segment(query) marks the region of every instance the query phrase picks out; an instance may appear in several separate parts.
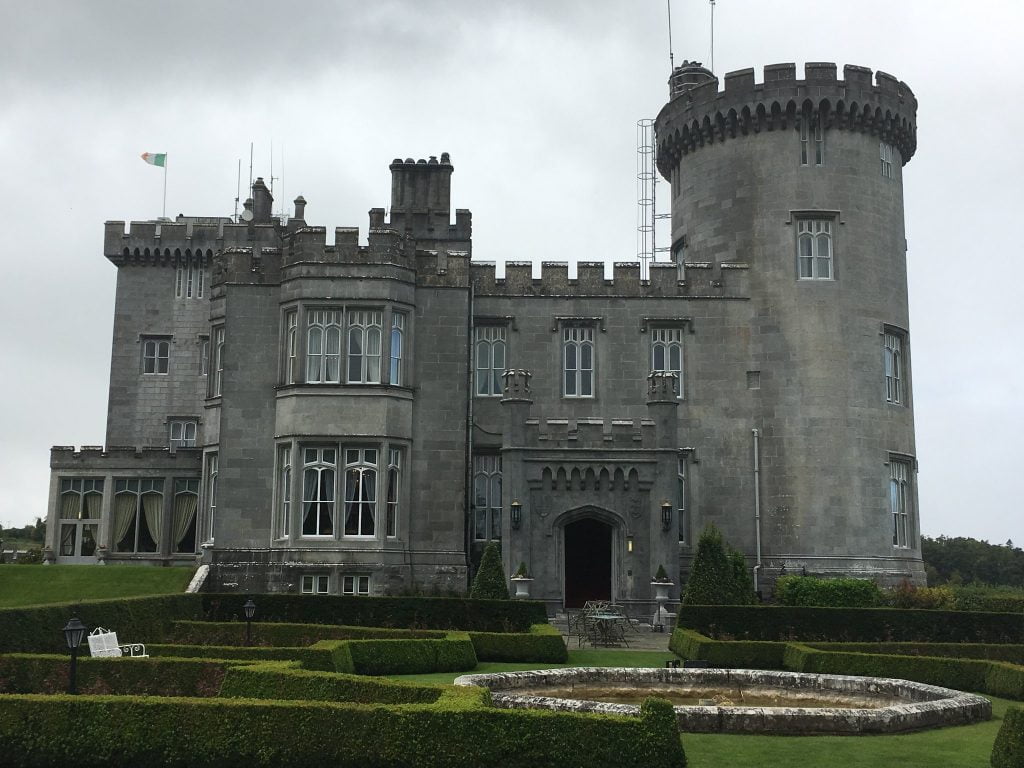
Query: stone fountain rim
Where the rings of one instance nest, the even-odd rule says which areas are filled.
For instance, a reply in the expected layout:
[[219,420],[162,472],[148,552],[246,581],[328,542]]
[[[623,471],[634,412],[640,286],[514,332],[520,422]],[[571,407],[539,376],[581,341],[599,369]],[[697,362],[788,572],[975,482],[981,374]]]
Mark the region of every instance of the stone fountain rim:
[[492,691],[492,703],[499,708],[529,708],[638,717],[640,710],[638,705],[605,703],[587,700],[520,695],[510,692],[517,688],[562,684],[577,680],[587,682],[662,683],[681,682],[715,684],[738,683],[809,690],[837,690],[878,693],[900,698],[905,702],[872,709],[850,708],[674,706],[679,730],[694,732],[735,732],[793,734],[836,734],[893,733],[974,722],[991,718],[991,703],[983,697],[938,686],[893,678],[741,669],[695,669],[592,667],[565,668],[501,673],[462,675],[453,682],[457,685],[485,687]]

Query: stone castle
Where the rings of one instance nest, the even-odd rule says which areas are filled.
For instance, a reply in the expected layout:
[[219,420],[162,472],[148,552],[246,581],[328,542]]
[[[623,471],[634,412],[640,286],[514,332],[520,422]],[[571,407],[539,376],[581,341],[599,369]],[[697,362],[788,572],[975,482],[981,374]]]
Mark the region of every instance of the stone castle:
[[533,579],[530,592],[556,610],[603,597],[646,612],[657,568],[686,575],[701,529],[712,522],[745,553],[756,585],[767,590],[782,571],[924,583],[919,537],[901,171],[916,147],[916,99],[905,82],[859,67],[807,63],[802,81],[793,63],[767,66],[761,84],[750,69],[717,77],[689,61],[671,73],[670,98],[656,120],[658,170],[671,184],[672,258],[642,274],[636,263],[591,263],[544,263],[537,278],[530,263],[508,263],[501,278],[493,264],[472,259],[471,212],[451,209],[451,158],[393,160],[391,209],[371,208],[365,246],[357,229],[309,226],[302,196],[286,222],[273,216],[271,191],[258,178],[241,220],[180,216],[174,221],[106,222],[103,254],[118,268],[106,445],[52,448],[46,557],[50,562],[209,564],[213,589],[348,594],[464,591],[486,541],[500,538],[507,574],[523,563]]

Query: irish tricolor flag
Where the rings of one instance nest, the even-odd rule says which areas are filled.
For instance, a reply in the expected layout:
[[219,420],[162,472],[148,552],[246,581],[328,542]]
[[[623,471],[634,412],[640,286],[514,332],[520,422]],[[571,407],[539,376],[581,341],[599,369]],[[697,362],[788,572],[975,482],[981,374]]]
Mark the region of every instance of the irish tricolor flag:
[[155,166],[166,167],[166,161],[167,153],[152,153],[146,152],[141,154],[141,158],[147,163]]

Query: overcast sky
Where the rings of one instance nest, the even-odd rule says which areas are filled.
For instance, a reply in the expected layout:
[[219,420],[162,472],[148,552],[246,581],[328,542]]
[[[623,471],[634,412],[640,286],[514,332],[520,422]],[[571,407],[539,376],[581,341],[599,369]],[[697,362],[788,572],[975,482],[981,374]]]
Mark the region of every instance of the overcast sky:
[[[231,215],[240,157],[246,185],[250,140],[256,147],[255,174],[269,177],[272,142],[277,200],[307,197],[306,219],[317,225],[367,227],[367,209],[389,204],[391,159],[452,153],[454,205],[474,212],[474,257],[486,260],[633,260],[636,252],[636,120],[655,116],[667,97],[668,49],[664,0],[495,2],[211,2],[0,2],[0,209],[9,220],[2,246],[5,288],[0,308],[4,376],[0,376],[0,525],[22,525],[45,513],[50,445],[103,443],[115,273],[102,254],[103,222],[160,216],[163,173],[138,159],[143,151],[168,153],[167,215]],[[906,81],[918,97],[918,150],[904,174],[922,532],[1024,543],[1024,514],[1017,492],[1024,473],[1021,328],[1024,269],[1016,226],[1022,216],[1024,30],[1024,3],[1007,2],[719,0],[715,12],[715,71],[724,72],[780,62],[835,61],[885,70]],[[674,55],[710,63],[709,4],[703,0],[673,0]]]

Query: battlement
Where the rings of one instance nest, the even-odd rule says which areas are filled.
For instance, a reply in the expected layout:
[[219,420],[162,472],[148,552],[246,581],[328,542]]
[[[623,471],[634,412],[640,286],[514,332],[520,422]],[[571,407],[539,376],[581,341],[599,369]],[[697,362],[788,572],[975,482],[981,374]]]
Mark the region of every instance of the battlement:
[[570,277],[569,262],[542,262],[539,277],[533,277],[533,262],[505,261],[505,277],[497,277],[495,262],[471,261],[470,276],[476,296],[544,296],[671,297],[710,298],[719,297],[745,297],[747,293],[746,264],[699,265],[692,273],[683,274],[674,262],[654,262],[649,265],[649,278],[642,281],[639,262],[613,262],[611,277],[606,277],[605,262],[577,262],[575,277]]
[[544,419],[531,418],[526,420],[526,447],[542,449],[565,448],[590,449],[655,449],[659,447],[656,440],[656,425],[652,419],[612,419],[608,420],[597,418],[566,419],[554,418]]
[[50,460],[50,469],[97,473],[112,472],[144,471],[152,477],[155,471],[176,473],[180,476],[195,476],[201,468],[202,458],[202,448],[180,448],[173,451],[166,447],[147,446],[64,446],[52,446]]
[[764,66],[763,82],[757,84],[753,68],[726,73],[723,90],[719,90],[719,79],[710,74],[687,83],[675,72],[670,80],[670,100],[656,118],[658,168],[667,179],[680,157],[707,144],[769,130],[798,127],[801,120],[811,117],[821,120],[825,128],[865,132],[898,146],[904,165],[916,151],[916,98],[908,85],[885,72],[874,73],[868,68],[846,64],[843,69],[843,79],[839,79],[837,65],[829,62],[810,62],[804,65],[804,80],[797,79],[796,65],[791,62]]

